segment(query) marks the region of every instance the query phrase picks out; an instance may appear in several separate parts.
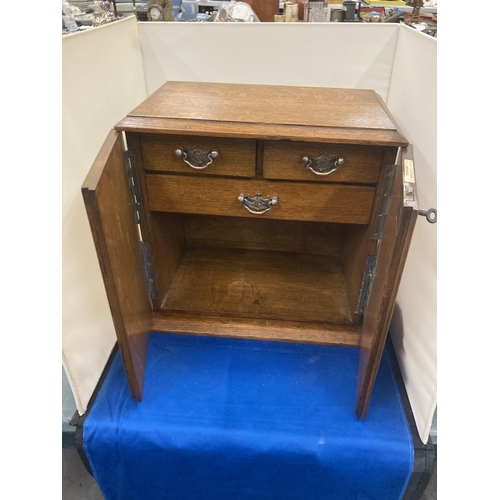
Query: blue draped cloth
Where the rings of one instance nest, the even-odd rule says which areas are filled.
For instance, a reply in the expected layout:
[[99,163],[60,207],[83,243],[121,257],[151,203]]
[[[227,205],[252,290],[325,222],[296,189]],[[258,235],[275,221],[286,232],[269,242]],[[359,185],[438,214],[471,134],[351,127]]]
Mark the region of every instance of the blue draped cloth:
[[150,337],[143,402],[137,403],[130,397],[121,357],[116,356],[83,426],[83,445],[95,478],[106,500],[362,500],[400,500],[413,470],[413,443],[387,352],[383,357],[366,419],[361,422],[354,413],[359,350],[352,348],[152,333]]

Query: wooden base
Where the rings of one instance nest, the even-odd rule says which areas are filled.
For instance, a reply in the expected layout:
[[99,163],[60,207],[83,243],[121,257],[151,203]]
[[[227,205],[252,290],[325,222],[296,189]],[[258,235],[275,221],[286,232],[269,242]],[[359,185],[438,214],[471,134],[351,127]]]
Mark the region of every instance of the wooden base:
[[262,340],[335,345],[354,347],[358,347],[360,336],[358,327],[347,325],[338,325],[245,318],[214,315],[200,315],[185,313],[174,313],[154,312],[151,328],[153,332],[174,333],[241,338]]

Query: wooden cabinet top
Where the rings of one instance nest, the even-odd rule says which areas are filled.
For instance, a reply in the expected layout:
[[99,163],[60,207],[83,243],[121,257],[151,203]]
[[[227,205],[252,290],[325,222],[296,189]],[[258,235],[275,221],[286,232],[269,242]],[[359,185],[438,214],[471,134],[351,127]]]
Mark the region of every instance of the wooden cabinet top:
[[115,128],[122,131],[265,139],[274,140],[296,140],[384,146],[407,146],[408,142],[399,132],[394,121],[382,100],[375,91],[370,90],[236,84],[192,82],[167,82],[117,124]]

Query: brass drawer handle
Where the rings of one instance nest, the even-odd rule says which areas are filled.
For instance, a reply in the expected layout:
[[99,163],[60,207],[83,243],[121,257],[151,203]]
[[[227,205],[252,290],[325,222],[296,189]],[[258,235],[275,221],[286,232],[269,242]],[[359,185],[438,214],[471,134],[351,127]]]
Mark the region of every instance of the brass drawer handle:
[[219,151],[216,149],[210,150],[206,152],[202,151],[200,144],[196,144],[195,148],[192,152],[187,148],[182,147],[178,147],[175,151],[175,155],[179,157],[192,168],[197,170],[201,170],[207,168],[219,155]]
[[270,210],[275,205],[278,203],[278,197],[276,196],[270,197],[263,199],[260,192],[257,192],[254,198],[250,197],[250,195],[244,194],[240,194],[238,197],[238,201],[240,201],[245,208],[250,212],[254,214],[262,214]]
[[303,155],[302,160],[308,168],[317,175],[328,175],[337,170],[339,166],[345,162],[345,158],[342,156],[334,156],[330,159],[328,159],[326,152],[321,152],[321,154],[317,159],[310,155]]

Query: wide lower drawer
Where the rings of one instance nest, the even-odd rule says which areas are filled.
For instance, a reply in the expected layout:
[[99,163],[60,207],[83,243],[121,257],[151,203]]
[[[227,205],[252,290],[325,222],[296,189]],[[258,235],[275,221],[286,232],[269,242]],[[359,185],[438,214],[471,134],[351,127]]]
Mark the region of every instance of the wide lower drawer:
[[256,151],[256,142],[252,140],[243,140],[212,137],[181,136],[177,135],[141,134],[141,149],[144,168],[148,171],[156,171],[210,175],[220,175],[244,177],[253,177],[255,173]]
[[321,182],[335,182],[369,184],[377,184],[383,155],[383,148],[373,146],[354,146],[350,145],[281,141],[266,141],[264,145],[263,164],[263,176],[268,179],[303,180]]
[[[155,211],[228,216],[328,222],[358,224],[368,224],[370,217],[375,191],[373,187],[330,184],[285,182],[260,180],[241,180],[214,178],[207,178],[154,174],[146,174],[146,180],[150,210]],[[239,199],[240,195],[256,198],[256,193],[261,193],[262,199],[277,198],[277,203],[270,206],[270,210],[260,214],[251,213]]]

